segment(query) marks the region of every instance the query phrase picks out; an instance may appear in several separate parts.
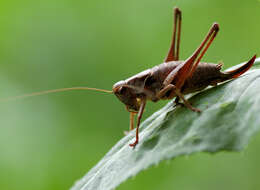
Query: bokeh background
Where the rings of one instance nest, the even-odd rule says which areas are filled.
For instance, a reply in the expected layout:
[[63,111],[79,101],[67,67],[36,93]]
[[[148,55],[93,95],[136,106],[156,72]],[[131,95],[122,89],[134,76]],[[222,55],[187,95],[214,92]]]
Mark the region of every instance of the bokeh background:
[[[260,0],[195,0],[133,0],[129,1],[115,0],[36,0],[9,0],[0,2],[0,99],[42,90],[78,86],[86,86],[110,89],[114,83],[162,62],[169,48],[172,29],[172,7],[177,6],[183,10],[183,21],[181,47],[181,59],[187,58],[199,44],[213,22],[219,22],[221,29],[216,39],[204,58],[205,61],[214,62],[223,61],[226,68],[247,60],[256,53],[260,56]],[[122,104],[112,95],[87,91],[71,91],[0,103],[0,190],[51,190],[68,189],[100,160],[104,155],[123,135],[123,131],[129,128],[128,114]],[[146,170],[119,186],[119,190],[146,189],[152,190],[165,189],[199,190],[218,189],[254,190],[260,187],[260,158],[260,134],[254,136],[249,145],[243,152],[237,153],[223,152],[215,154],[202,153],[165,162]],[[148,103],[144,118],[163,106],[166,102]]]

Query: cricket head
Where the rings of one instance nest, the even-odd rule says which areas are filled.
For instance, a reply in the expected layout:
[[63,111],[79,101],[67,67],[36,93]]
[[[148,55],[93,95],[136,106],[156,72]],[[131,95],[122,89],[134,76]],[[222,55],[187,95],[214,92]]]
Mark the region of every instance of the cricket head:
[[129,85],[127,85],[125,81],[119,81],[113,85],[113,92],[120,101],[124,104],[125,104],[126,108],[129,112],[138,112],[139,108],[140,108],[141,100],[137,95],[137,94],[134,88]]

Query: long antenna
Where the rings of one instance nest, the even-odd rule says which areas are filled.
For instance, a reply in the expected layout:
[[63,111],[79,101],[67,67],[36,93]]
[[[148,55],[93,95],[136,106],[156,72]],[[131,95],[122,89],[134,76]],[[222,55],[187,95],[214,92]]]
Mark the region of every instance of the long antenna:
[[85,87],[71,87],[69,88],[64,88],[49,90],[37,92],[32,93],[28,94],[6,98],[4,98],[0,99],[0,102],[12,101],[14,100],[21,99],[34,96],[42,95],[51,93],[55,93],[59,92],[75,90],[89,90],[103,92],[113,94],[113,91],[106,90],[102,89],[93,88]]

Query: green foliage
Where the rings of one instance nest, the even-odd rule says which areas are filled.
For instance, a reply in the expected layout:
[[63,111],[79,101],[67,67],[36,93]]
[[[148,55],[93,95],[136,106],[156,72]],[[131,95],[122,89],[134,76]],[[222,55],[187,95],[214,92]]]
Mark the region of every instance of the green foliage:
[[[253,69],[237,79],[225,83],[216,87],[205,90],[193,96],[189,100],[194,106],[199,108],[204,111],[200,114],[192,112],[184,107],[174,107],[172,101],[141,124],[140,143],[133,149],[127,145],[134,141],[134,131],[119,141],[105,156],[102,160],[79,181],[75,185],[71,190],[92,190],[113,189],[127,179],[152,165],[157,164],[162,161],[184,155],[188,155],[198,152],[208,152],[213,153],[221,151],[238,151],[243,149],[248,143],[250,137],[258,131],[260,126],[260,119],[259,115],[260,111],[260,69]],[[259,64],[259,58],[257,64]]]
[[[183,11],[182,34],[180,56],[182,60],[190,56],[205,36],[213,22],[220,23],[220,32],[203,58],[203,61],[216,63],[220,61],[224,61],[224,67],[228,68],[248,59],[254,54],[260,55],[260,26],[255,18],[260,18],[260,1],[230,0],[163,1],[153,0],[133,0],[129,1],[115,0],[58,1],[52,0],[12,0],[0,1],[0,99],[46,90],[66,87],[85,86],[110,89],[115,82],[126,79],[137,73],[161,63],[168,50],[172,33],[172,8],[177,5]],[[129,116],[121,102],[113,95],[82,91],[67,92],[34,97],[12,102],[0,103],[0,190],[60,190],[69,189],[73,183],[91,169],[123,135],[123,131],[128,129]],[[196,189],[205,190],[233,189],[240,190],[254,190],[260,187],[259,173],[260,169],[260,133],[243,153],[234,152],[230,153],[223,152],[213,156],[205,153],[199,153],[190,157],[179,157],[173,161],[167,161],[142,172],[133,180],[128,180],[117,188],[120,190],[147,190],[170,189],[192,190]],[[165,105],[165,100],[157,103],[148,103],[142,120],[144,120]]]

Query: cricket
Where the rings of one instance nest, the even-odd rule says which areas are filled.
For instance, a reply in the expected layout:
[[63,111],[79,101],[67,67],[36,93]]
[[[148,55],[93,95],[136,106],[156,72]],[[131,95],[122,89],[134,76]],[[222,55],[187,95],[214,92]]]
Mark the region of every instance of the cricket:
[[84,87],[78,87],[64,88],[33,93],[15,97],[13,98],[22,98],[50,93],[73,90],[91,90],[114,94],[125,106],[127,111],[130,112],[130,131],[134,130],[134,125],[135,117],[137,116],[135,139],[135,141],[128,146],[135,147],[139,141],[139,128],[141,120],[147,101],[156,102],[160,100],[169,100],[175,98],[175,105],[182,105],[194,112],[202,112],[197,108],[193,107],[185,97],[184,95],[200,91],[209,86],[215,86],[219,83],[239,77],[241,75],[251,68],[256,58],[255,54],[248,62],[237,68],[231,71],[225,72],[221,72],[222,64],[217,64],[201,62],[201,60],[215,38],[219,30],[219,24],[214,22],[209,31],[196,50],[185,60],[179,60],[180,48],[182,13],[179,8],[175,7],[173,10],[173,31],[171,43],[168,53],[163,63],[141,72],[125,80],[121,80],[113,85],[112,90],[113,91],[94,88]]
[[[134,118],[137,113],[136,137],[134,142],[129,146],[135,147],[139,141],[139,127],[146,103],[149,100],[155,102],[166,99],[171,99],[175,98],[175,104],[182,104],[192,111],[196,112],[200,112],[202,111],[194,107],[185,98],[183,95],[200,91],[208,86],[215,86],[219,83],[238,77],[247,71],[254,63],[256,56],[255,54],[247,63],[236,69],[228,72],[220,72],[222,64],[216,64],[200,62],[209,47],[215,38],[219,30],[219,26],[216,22],[212,25],[207,35],[199,46],[189,58],[184,61],[179,60],[181,29],[182,14],[180,8],[174,8],[174,17],[173,32],[171,44],[169,51],[163,63],[150,69],[148,69],[125,80],[120,81],[113,86],[113,92],[123,104],[125,104],[126,108],[130,113],[130,130],[134,130]],[[183,103],[178,102],[182,100]]]

